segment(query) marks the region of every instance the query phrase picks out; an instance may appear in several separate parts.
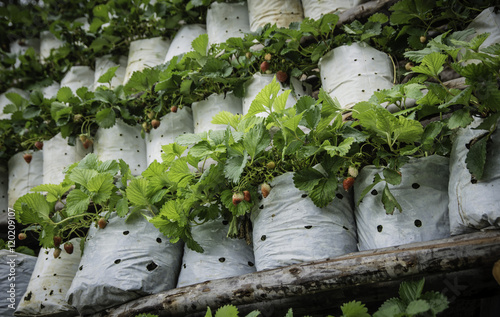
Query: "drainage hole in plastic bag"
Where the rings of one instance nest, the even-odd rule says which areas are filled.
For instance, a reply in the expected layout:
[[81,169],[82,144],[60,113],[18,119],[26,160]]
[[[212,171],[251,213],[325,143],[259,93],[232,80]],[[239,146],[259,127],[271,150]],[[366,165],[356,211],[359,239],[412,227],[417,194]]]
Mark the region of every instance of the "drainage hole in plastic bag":
[[118,259],[114,261],[115,264],[119,264],[121,261],[121,259]]
[[225,262],[225,258],[223,257],[222,257],[218,259],[220,263],[221,261],[221,263]]
[[266,235],[262,235],[261,237],[261,241],[265,241],[266,239]]
[[422,226],[422,222],[418,219],[414,221],[415,226],[417,227],[421,227]]
[[223,220],[222,223],[224,225],[228,225],[229,222],[227,220]]
[[187,268],[186,264],[183,264],[183,267],[186,268]]
[[305,198],[309,195],[305,194],[302,194],[301,197],[303,198]]
[[254,265],[254,263],[250,261],[248,261],[248,265],[251,267],[255,266]]
[[158,243],[162,243],[162,239],[161,238],[157,238],[156,241]]
[[371,191],[372,196],[373,195],[377,195],[378,193],[378,191],[374,189],[374,190]]
[[83,265],[79,267],[79,270],[82,271],[83,269]]
[[259,209],[263,209],[264,207],[265,206],[261,205],[260,204]]
[[338,199],[343,199],[343,195],[339,193],[337,193],[336,196]]
[[412,186],[413,189],[417,189],[421,186],[417,183],[413,183]]
[[146,266],[146,267],[148,271],[152,271],[156,269],[159,266],[153,261]]
[[304,226],[304,228],[309,229],[313,228],[312,227],[311,225],[306,225],[308,226]]
[[129,231],[125,231],[124,230],[123,235],[128,235],[129,233]]
[[348,231],[350,230],[345,226],[343,226],[343,230],[344,229]]
[[377,231],[380,232],[382,232],[383,228],[383,226],[382,225],[378,225],[377,227]]

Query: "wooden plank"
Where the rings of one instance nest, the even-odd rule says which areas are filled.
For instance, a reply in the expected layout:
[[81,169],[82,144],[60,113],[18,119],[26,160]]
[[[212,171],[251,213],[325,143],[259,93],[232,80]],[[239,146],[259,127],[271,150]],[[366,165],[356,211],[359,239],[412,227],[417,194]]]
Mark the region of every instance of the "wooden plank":
[[347,10],[339,14],[339,20],[337,24],[338,27],[343,24],[350,23],[356,20],[366,18],[378,12],[383,9],[391,6],[400,0],[377,0],[375,1],[370,1],[357,6],[353,8]]
[[[295,307],[309,314],[315,311],[338,307],[343,303],[354,299],[369,302],[380,301],[396,295],[397,287],[402,280],[425,276],[430,286],[439,291],[446,288],[447,283],[453,288],[454,284],[463,285],[470,295],[487,290],[494,292],[499,287],[491,275],[491,268],[494,262],[500,259],[500,231],[490,231],[458,236],[446,239],[353,253],[325,261],[299,264],[281,268],[253,273],[231,278],[209,281],[144,297],[94,315],[95,316],[132,317],[140,313],[153,313],[162,316],[203,316],[208,305],[213,309],[228,304],[237,305],[242,313],[258,309],[266,316],[277,312],[282,313],[290,307]],[[449,293],[453,295],[456,289],[452,289]],[[458,291],[464,293],[464,288]]]

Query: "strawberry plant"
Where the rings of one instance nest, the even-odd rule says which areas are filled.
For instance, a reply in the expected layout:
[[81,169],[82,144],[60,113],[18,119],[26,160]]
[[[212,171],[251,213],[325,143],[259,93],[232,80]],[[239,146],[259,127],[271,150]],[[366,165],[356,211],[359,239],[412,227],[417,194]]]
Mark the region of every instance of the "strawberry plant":
[[[76,237],[85,237],[88,229],[93,223],[97,225],[98,220],[113,211],[117,211],[120,216],[125,216],[128,212],[127,200],[123,198],[124,192],[123,188],[130,176],[130,171],[125,162],[109,161],[102,162],[98,160],[95,154],[88,154],[84,159],[68,168],[63,182],[59,184],[45,184],[37,186],[16,201],[14,205],[17,220],[22,224],[27,226],[26,231],[33,231],[39,234],[39,240],[42,247],[59,249],[62,243]],[[64,248],[68,254],[72,252],[73,245],[65,243]],[[121,180],[116,183],[115,178],[121,175]]]

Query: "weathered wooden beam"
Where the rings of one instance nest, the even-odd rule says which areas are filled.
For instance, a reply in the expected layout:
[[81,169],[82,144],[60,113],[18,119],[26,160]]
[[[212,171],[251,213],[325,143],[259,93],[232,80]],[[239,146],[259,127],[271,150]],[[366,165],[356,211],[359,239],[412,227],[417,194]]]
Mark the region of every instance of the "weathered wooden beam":
[[[306,263],[229,278],[210,281],[190,286],[183,287],[144,297],[104,311],[93,316],[132,317],[140,313],[152,313],[161,316],[203,316],[208,306],[213,309],[228,304],[237,305],[242,313],[258,309],[266,316],[286,311],[291,306],[310,314],[327,309],[338,307],[345,302],[356,299],[364,302],[381,301],[391,296],[396,296],[397,286],[404,279],[426,277],[429,286],[438,291],[446,290],[447,283],[452,286],[458,283],[462,288],[458,290],[462,295],[466,292],[473,294],[484,290],[499,289],[491,274],[492,264],[500,259],[500,231],[491,231],[458,236],[445,239],[353,253],[320,262]],[[454,296],[455,289],[450,289],[448,295]]]
[[339,20],[336,26],[340,26],[343,24],[350,23],[356,20],[366,18],[378,12],[383,9],[391,6],[400,0],[377,0],[375,1],[370,1],[357,6],[353,8],[347,10],[339,14]]

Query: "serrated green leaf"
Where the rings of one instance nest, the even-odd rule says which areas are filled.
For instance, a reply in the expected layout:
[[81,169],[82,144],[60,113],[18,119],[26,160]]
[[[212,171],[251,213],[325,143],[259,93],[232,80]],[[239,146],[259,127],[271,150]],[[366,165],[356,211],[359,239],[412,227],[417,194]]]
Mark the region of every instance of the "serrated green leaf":
[[87,187],[88,182],[95,176],[99,173],[95,170],[93,170],[82,168],[74,168],[69,175],[69,179],[77,184],[79,184],[85,187]]
[[80,214],[87,212],[90,203],[91,197],[79,189],[73,189],[68,195],[66,199],[66,203],[67,211],[68,216],[72,216]]
[[390,299],[385,301],[380,307],[373,315],[373,317],[391,317],[398,316],[403,313],[404,313],[406,306],[400,299],[396,298],[392,298]]
[[430,308],[434,314],[437,314],[443,311],[449,307],[447,306],[449,306],[447,297],[443,294],[439,292],[434,291],[430,291],[425,293],[420,297],[420,298],[427,301],[427,302],[430,306]]
[[248,154],[253,160],[269,146],[271,139],[268,130],[267,131],[263,125],[254,125],[248,132],[244,134],[243,140],[243,144]]
[[322,208],[326,206],[335,198],[335,194],[337,190],[337,185],[338,185],[336,177],[330,177],[321,179],[317,186],[316,185],[312,191],[310,191],[309,196],[313,202],[317,207]]
[[401,299],[404,303],[408,304],[413,301],[418,300],[422,294],[423,288],[425,283],[425,279],[421,278],[423,279],[421,279],[417,281],[405,281],[401,282],[399,290],[399,295]]
[[336,156],[346,156],[348,153],[352,145],[355,141],[355,139],[351,137],[344,139],[338,146],[327,145],[329,146],[324,146],[323,149],[325,149],[329,155],[333,157]]
[[277,81],[275,76],[271,83],[267,85],[260,91],[252,102],[249,110],[246,116],[252,116],[259,113],[267,111],[266,110],[272,111],[272,106],[281,89],[280,85]]
[[382,200],[386,214],[392,215],[393,214],[395,209],[397,208],[400,212],[402,212],[402,208],[393,195],[390,191],[390,190],[387,184],[386,184],[383,191],[381,200]]
[[302,169],[295,172],[293,176],[294,186],[300,190],[310,192],[319,184],[320,180],[327,177],[317,170],[311,167]]
[[418,315],[429,311],[430,309],[430,305],[424,300],[415,300],[411,302],[410,302],[407,307],[405,312],[411,316],[416,315]]
[[277,96],[272,105],[272,109],[273,111],[277,111],[279,112],[284,110],[285,109],[288,98],[291,92],[289,89],[284,91],[279,95]]
[[483,137],[477,140],[470,146],[465,162],[468,169],[471,174],[477,179],[482,179],[484,172],[485,162],[486,164],[487,144],[488,138],[483,136]]
[[33,192],[47,192],[47,194],[46,198],[48,202],[55,202],[61,199],[64,194],[69,190],[71,189],[71,185],[53,184],[43,184],[35,187],[30,190]]
[[116,70],[121,66],[119,65],[111,67],[104,73],[104,74],[99,77],[98,82],[99,83],[110,83],[114,76],[115,77]]
[[190,169],[189,168],[186,162],[182,160],[175,160],[171,165],[169,172],[169,177],[172,182],[177,183],[179,187],[183,187],[187,185],[194,176]]
[[437,78],[444,68],[445,63],[447,58],[447,55],[436,52],[434,52],[425,56],[422,61],[420,65],[415,66],[412,68],[412,72],[419,73],[427,75],[431,77]]
[[206,34],[202,34],[193,40],[191,44],[195,52],[196,52],[202,56],[207,56],[208,48],[208,35]]
[[56,97],[58,101],[63,102],[67,102],[73,97],[74,97],[72,90],[68,87],[61,87],[58,91]]
[[102,204],[106,202],[110,197],[114,188],[113,180],[113,176],[107,173],[99,174],[91,178],[87,184],[87,188],[92,194],[92,200],[98,204]]
[[235,183],[237,183],[238,182],[245,167],[248,161],[247,154],[245,150],[244,155],[240,156],[233,156],[227,159],[226,163],[224,167],[224,175],[230,180]]
[[370,317],[370,314],[368,314],[368,310],[365,306],[365,305],[358,301],[351,301],[347,303],[345,303],[340,307],[344,316],[347,317]]
[[116,115],[112,108],[106,108],[96,113],[96,121],[99,126],[104,129],[113,127],[115,125],[116,119]]
[[124,198],[119,199],[116,205],[116,211],[118,216],[121,217],[125,217],[129,211],[129,208],[128,201],[127,197],[122,197]]
[[231,305],[227,305],[220,307],[216,312],[215,317],[238,317],[238,310],[235,306]]
[[232,128],[237,129],[237,127],[242,117],[242,115],[238,114],[234,114],[228,111],[221,111],[212,117],[212,119],[211,123],[215,124],[226,125],[230,125]]
[[16,200],[13,207],[16,213],[16,220],[25,225],[33,224],[37,224],[41,223],[45,221],[50,221],[49,216],[50,212],[50,208],[45,198],[42,194],[38,193],[27,193]]
[[473,119],[471,115],[468,110],[464,109],[460,109],[458,110],[453,112],[451,117],[449,118],[448,123],[448,127],[451,129],[455,129],[460,127],[464,128],[468,126],[471,122],[472,123]]
[[182,146],[176,143],[170,143],[172,144],[163,145],[162,147],[163,153],[162,151],[161,157],[164,163],[168,165],[172,162],[177,158],[180,158],[188,147],[186,146]]
[[148,180],[143,178],[139,178],[131,181],[129,185],[126,190],[127,198],[133,205],[138,206],[148,206],[149,204],[148,197]]
[[202,137],[198,134],[183,134],[176,137],[175,142],[176,143],[182,146],[188,146],[202,141]]
[[390,184],[395,186],[400,184],[402,179],[401,175],[395,170],[388,168],[384,168],[383,171],[383,175],[385,179],[385,181],[389,183]]

